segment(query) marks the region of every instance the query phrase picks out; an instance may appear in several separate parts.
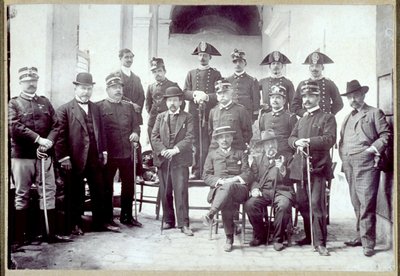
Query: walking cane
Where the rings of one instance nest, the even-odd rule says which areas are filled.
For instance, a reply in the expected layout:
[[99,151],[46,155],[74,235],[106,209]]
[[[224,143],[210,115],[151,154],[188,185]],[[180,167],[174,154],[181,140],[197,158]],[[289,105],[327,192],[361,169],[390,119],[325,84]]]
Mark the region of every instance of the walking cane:
[[204,107],[204,105],[203,103],[199,103],[199,114],[198,112],[199,120],[199,171],[200,177],[202,176],[203,168],[202,169],[203,159],[203,144],[202,140],[203,124],[204,122],[203,117],[204,113],[202,112]]
[[43,207],[44,216],[45,220],[45,224],[46,230],[47,235],[49,235],[49,227],[47,209],[46,195],[45,182],[45,158],[42,158],[41,161],[41,171],[42,189]]
[[[163,205],[163,203],[166,198],[167,192],[167,187],[169,182],[170,174],[170,166],[172,158],[168,160],[167,169],[167,175],[165,183],[163,180],[164,188],[164,194],[162,195],[161,202],[162,207]],[[163,232],[164,221],[165,217],[165,211],[163,207],[163,212],[161,223],[161,236]]]
[[135,220],[137,220],[137,173],[136,169],[137,161],[137,153],[136,151],[138,147],[136,142],[134,142],[133,145],[133,169],[134,187],[134,204],[135,216]]

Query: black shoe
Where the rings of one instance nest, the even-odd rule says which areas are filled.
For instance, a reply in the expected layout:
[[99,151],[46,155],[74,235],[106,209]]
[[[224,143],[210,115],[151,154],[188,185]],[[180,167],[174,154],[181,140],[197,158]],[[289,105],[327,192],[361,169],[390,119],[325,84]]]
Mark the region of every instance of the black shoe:
[[110,225],[115,227],[119,227],[119,225],[113,220],[112,219],[109,223]]
[[138,227],[142,227],[143,225],[139,222],[133,218],[128,218],[120,220],[121,223],[128,226],[132,227],[134,226]]
[[71,233],[71,234],[76,235],[82,235],[83,237],[84,233],[83,230],[77,225],[76,224],[74,228]]
[[361,240],[358,238],[344,242],[345,245],[348,246],[354,247],[361,246],[362,246]]
[[374,249],[365,247],[363,249],[363,254],[368,257],[370,257],[374,255],[375,254]]
[[307,238],[304,238],[304,239],[296,241],[296,244],[300,246],[307,245],[311,245],[311,240]]
[[249,244],[252,247],[256,247],[262,245],[262,244],[266,244],[266,240],[265,239],[253,238],[252,242],[251,240]]
[[175,228],[174,224],[170,223],[164,223],[163,228],[163,230],[166,230]]
[[68,236],[54,235],[47,238],[47,240],[48,243],[58,243],[73,242],[73,239],[72,238]]
[[193,236],[193,233],[191,229],[187,226],[183,226],[181,229],[181,232],[188,236]]
[[322,245],[318,245],[320,246],[316,246],[318,247],[316,248],[320,256],[330,256],[330,255],[326,247]]

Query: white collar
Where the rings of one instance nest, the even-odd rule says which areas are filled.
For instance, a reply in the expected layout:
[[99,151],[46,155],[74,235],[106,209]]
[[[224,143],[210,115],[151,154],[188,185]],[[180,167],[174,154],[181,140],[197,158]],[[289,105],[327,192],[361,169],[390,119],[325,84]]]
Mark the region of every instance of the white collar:
[[106,100],[112,103],[120,103],[122,99],[118,101],[119,100],[115,100],[109,97],[107,97]]
[[356,109],[359,113],[363,108],[365,106],[365,102],[359,107],[361,108],[356,108]]
[[174,113],[169,110],[168,109],[168,114],[171,115],[178,115],[180,110],[180,109],[179,107],[175,113],[174,111]]
[[36,95],[36,93],[32,94],[26,93],[27,92],[22,92],[20,93],[24,95],[23,96],[30,100],[32,100]]
[[227,153],[231,150],[231,147],[229,147],[229,148],[225,150],[221,148],[220,149],[222,152]]
[[315,78],[311,75],[310,79],[313,80],[320,80],[325,77],[321,74],[320,76]]
[[281,73],[279,74],[271,74],[271,78],[279,78],[283,77],[283,74]]
[[199,65],[198,69],[201,70],[206,70],[210,68],[210,65],[206,65],[206,66]]
[[233,100],[229,101],[226,105],[222,105],[220,102],[219,107],[221,109],[227,108],[230,104],[231,106],[232,101]]
[[121,70],[125,75],[130,76],[131,74],[131,69],[122,65],[121,68]]
[[[78,102],[79,105],[79,102],[85,102],[77,96],[75,96],[75,98]],[[86,102],[90,102],[88,101],[90,100],[86,101]]]
[[279,108],[281,109],[276,110],[272,109],[273,114],[274,113],[277,113],[283,110],[285,108],[283,107]]
[[310,113],[317,111],[319,108],[320,110],[320,106],[318,105],[310,109],[307,109],[307,112]]
[[233,73],[238,76],[242,75],[246,73],[244,69],[243,71],[239,73],[235,72]]

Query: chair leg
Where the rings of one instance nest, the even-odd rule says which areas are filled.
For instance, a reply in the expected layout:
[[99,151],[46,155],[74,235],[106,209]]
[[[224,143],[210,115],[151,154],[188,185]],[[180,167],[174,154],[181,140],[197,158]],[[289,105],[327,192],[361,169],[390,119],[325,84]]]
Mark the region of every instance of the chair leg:
[[245,205],[241,204],[242,206],[242,230],[241,235],[242,245],[245,244],[245,238],[246,222],[246,215],[245,211],[244,206]]
[[[140,212],[142,211],[143,197],[144,188],[143,185],[140,185],[140,193],[139,208],[139,212]],[[137,195],[136,193],[135,197]]]
[[219,222],[219,212],[217,212],[216,217],[216,221],[215,234],[218,234]]
[[160,219],[159,218],[160,210],[160,199],[161,195],[160,192],[160,188],[158,188],[156,203],[156,220]]

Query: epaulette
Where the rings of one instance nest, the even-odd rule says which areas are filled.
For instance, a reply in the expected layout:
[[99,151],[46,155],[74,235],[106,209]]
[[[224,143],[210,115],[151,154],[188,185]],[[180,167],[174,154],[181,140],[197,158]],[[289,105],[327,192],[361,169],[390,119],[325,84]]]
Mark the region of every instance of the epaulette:
[[128,105],[133,105],[133,102],[131,101],[125,100],[123,99],[122,98],[121,103],[130,104]]

